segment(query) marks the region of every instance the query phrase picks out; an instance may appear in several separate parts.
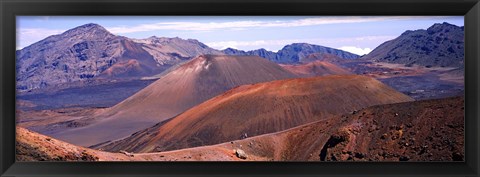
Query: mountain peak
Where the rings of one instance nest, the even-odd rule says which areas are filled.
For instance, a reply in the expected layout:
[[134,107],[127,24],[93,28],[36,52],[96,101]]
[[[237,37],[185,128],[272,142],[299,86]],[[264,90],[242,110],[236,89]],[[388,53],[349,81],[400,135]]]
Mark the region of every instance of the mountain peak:
[[316,49],[329,48],[324,46],[312,44],[306,43],[293,43],[288,45],[287,45],[282,48],[282,50],[285,50],[292,49],[296,51],[306,50],[315,48]]
[[96,32],[96,33],[100,32],[102,33],[111,34],[110,32],[105,29],[105,28],[100,25],[93,23],[90,23],[86,24],[76,27],[65,32],[64,34],[71,34],[73,33],[78,34],[76,33],[82,34]]
[[228,47],[222,50],[236,50],[238,49],[230,48],[232,47]]
[[85,27],[83,28],[90,27],[102,27],[103,29],[103,27],[95,23],[89,23],[85,24],[78,27]]
[[412,31],[408,30],[403,33],[398,37],[392,40],[386,42],[380,45],[367,55],[363,57],[363,59],[377,61],[401,64],[408,66],[416,65],[425,66],[454,67],[458,67],[463,66],[464,56],[464,28],[444,22],[445,23],[436,23],[426,29],[420,29]]
[[304,43],[293,43],[288,45],[287,45],[283,48],[288,47],[299,47],[308,46],[312,46],[312,44]]
[[312,44],[304,43],[293,43],[290,45],[310,45]]
[[93,23],[90,23],[86,24],[79,26],[75,28],[72,29],[81,29],[90,30],[94,29],[105,30],[106,32],[106,29],[102,26],[98,24]]
[[450,26],[459,27],[453,24],[451,24],[447,22],[442,22],[444,23],[436,23],[430,27],[443,26],[445,27],[446,26]]
[[270,51],[264,48],[259,48],[261,49],[257,49],[257,51]]
[[436,23],[427,29],[427,32],[431,34],[434,33],[443,31],[447,32],[451,30],[462,30],[464,29],[460,27],[449,23],[445,22],[443,23]]

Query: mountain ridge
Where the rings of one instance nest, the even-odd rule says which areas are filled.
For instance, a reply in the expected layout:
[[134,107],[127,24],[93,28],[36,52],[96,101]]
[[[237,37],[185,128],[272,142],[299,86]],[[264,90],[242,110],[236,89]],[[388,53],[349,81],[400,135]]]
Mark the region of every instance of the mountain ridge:
[[305,43],[293,43],[291,44],[285,45],[282,49],[276,52],[269,51],[263,48],[254,50],[246,51],[230,48],[222,50],[225,54],[232,55],[256,55],[281,64],[292,64],[305,63],[308,62],[303,60],[308,57],[309,54],[316,53],[320,53],[331,54],[339,57],[345,59],[356,59],[360,57],[360,56],[352,53],[341,50],[323,46]]
[[[97,24],[89,23],[68,30],[60,34],[50,36],[46,38],[21,49],[16,51],[17,89],[21,92],[25,92],[35,90],[47,90],[66,83],[77,82],[82,82],[86,83],[103,78],[126,79],[138,79],[142,77],[158,74],[172,66],[183,61],[202,54],[220,54],[221,52],[211,48],[200,42],[195,40],[186,40],[178,38],[170,38],[181,45],[187,46],[185,48],[168,44],[154,46],[147,44],[135,42],[135,40],[122,36],[118,36],[111,33],[103,27]],[[168,51],[157,49],[162,47],[166,48]]]
[[464,26],[460,27],[455,25],[444,22],[445,23],[437,23],[426,29],[412,30],[407,30],[395,39],[383,43],[377,47],[371,52],[360,59],[378,62],[383,62],[403,64],[407,66],[418,65],[429,67],[437,66],[446,67],[461,67],[464,62]]

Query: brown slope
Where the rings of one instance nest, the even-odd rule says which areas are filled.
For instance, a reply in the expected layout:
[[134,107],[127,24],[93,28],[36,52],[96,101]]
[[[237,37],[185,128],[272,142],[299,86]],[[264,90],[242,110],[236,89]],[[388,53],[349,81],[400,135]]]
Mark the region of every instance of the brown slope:
[[187,111],[167,122],[139,132],[128,138],[111,144],[103,148],[111,151],[126,150],[134,152],[151,152],[186,148],[213,144],[240,139],[243,135],[252,136],[275,132],[283,130],[336,115],[341,114],[373,105],[412,101],[410,97],[402,94],[374,79],[365,76],[349,75],[342,76],[332,76],[298,79],[292,79],[240,86],[205,102]]
[[[360,110],[353,114],[332,117],[283,131],[215,145],[155,153],[131,154],[111,153],[84,148],[73,145],[17,127],[16,148],[16,157],[18,161],[62,161],[66,160],[131,161],[250,161],[331,161],[335,159],[341,161],[397,161],[401,160],[416,161],[461,161],[464,157],[464,114],[463,97],[411,102],[375,106]],[[247,159],[239,159],[234,152],[238,149],[242,150],[247,154]]]
[[415,161],[462,161],[464,157],[464,99],[460,97],[442,99],[418,101],[374,106],[360,110],[353,114],[348,114],[341,116],[336,116],[276,133],[268,134],[237,141],[208,146],[177,150],[158,153],[169,159],[202,160],[208,161],[223,160],[230,158],[241,161],[242,159],[236,158],[233,152],[237,149],[243,150],[247,155],[247,160],[284,161]]
[[149,154],[146,156],[133,156],[127,153],[114,153],[99,151],[74,145],[70,144],[66,142],[25,129],[17,126],[16,129],[16,160],[25,162],[34,161],[148,161],[154,159],[158,161],[162,160],[164,156],[159,154]]
[[[193,161],[234,161],[241,160],[231,153],[228,153],[226,148],[220,147],[206,147],[209,151],[206,152],[203,148],[186,151],[182,150],[180,154],[174,151],[166,153],[154,153],[136,154],[123,151],[114,153],[95,150],[74,145],[20,127],[16,127],[16,152],[15,156],[17,161],[23,162],[42,161]],[[257,161],[268,160],[263,157],[258,157],[250,156],[248,160],[259,160]],[[221,156],[221,155],[228,154],[230,155]],[[194,154],[195,158],[190,154]]]
[[329,62],[323,61],[315,61],[306,64],[292,65],[285,65],[281,64],[282,67],[289,71],[302,77],[327,76],[325,75],[343,75],[352,74],[352,73],[336,65]]
[[39,134],[35,132],[16,126],[16,160],[19,161],[96,161],[101,159],[96,155],[97,151],[69,144],[44,135]]
[[[166,161],[189,160],[193,160],[186,155],[179,158],[179,154],[167,155],[159,153],[137,154],[133,154],[126,152],[121,152],[113,153],[95,150],[78,146],[37,133],[17,126],[16,131],[16,152],[15,156],[16,160],[21,162],[42,161]],[[210,154],[204,157],[195,160],[206,160],[205,157],[216,157],[217,161],[221,159],[231,161],[239,159],[232,156],[226,156],[222,158],[218,158],[219,154],[218,152],[213,152],[211,153],[204,153],[205,155]]]
[[78,145],[89,146],[107,141],[123,138],[135,132],[152,126],[159,122],[172,117],[200,103],[239,85],[250,84],[294,77],[294,75],[272,62],[256,56],[236,56],[214,55],[204,55],[196,58],[191,61],[184,64],[142,90],[133,95],[115,106],[96,116],[100,119],[88,126],[56,133],[51,136]]

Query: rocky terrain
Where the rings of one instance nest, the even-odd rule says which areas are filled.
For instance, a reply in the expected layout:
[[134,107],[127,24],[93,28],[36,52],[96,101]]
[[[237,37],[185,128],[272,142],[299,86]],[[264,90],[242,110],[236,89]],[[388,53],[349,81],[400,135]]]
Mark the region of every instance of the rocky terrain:
[[132,153],[125,151],[114,153],[105,152],[76,146],[17,127],[16,159],[20,161],[63,161],[67,160],[80,161],[221,161],[463,161],[465,157],[464,150],[464,115],[463,97],[452,98],[401,103],[373,106],[340,116],[335,116],[279,132],[214,145],[155,153]]
[[417,100],[444,98],[464,95],[464,67],[455,68],[457,67],[442,67],[438,66],[428,67],[418,65],[410,66],[406,66],[402,64],[379,62],[364,61],[358,60],[360,61],[344,62],[338,64],[352,72],[361,75],[363,75],[375,78],[387,85]]
[[215,144],[283,130],[336,115],[357,110],[368,106],[401,102],[414,101],[411,98],[398,92],[376,80],[368,77],[351,75],[331,76],[297,79],[282,80],[250,85],[243,85],[202,103],[167,121],[142,131],[134,133],[133,136],[100,148],[110,151],[126,150],[132,152],[153,152],[178,149]]
[[423,29],[405,32],[398,37],[382,44],[360,59],[378,62],[384,62],[404,64],[407,66],[419,65],[429,67],[435,66],[446,67],[461,67],[464,63],[464,27],[461,27],[446,23],[435,24],[427,29]]
[[47,90],[51,88],[55,88],[61,85],[66,88],[70,88],[67,83],[82,81],[81,83],[88,84],[90,80],[103,77],[119,79],[128,79],[154,75],[160,73],[171,66],[183,61],[202,54],[220,54],[222,53],[209,47],[195,40],[185,40],[178,38],[161,38],[153,37],[141,40],[136,40],[114,35],[101,26],[96,24],[87,24],[69,30],[61,34],[51,36],[24,48],[16,52],[17,58],[17,90],[21,92],[36,90]]
[[88,146],[107,141],[114,140],[128,136],[135,132],[152,126],[159,122],[175,116],[200,103],[235,87],[246,84],[250,84],[275,80],[286,79],[295,77],[295,75],[287,71],[275,63],[256,56],[236,56],[214,55],[202,55],[184,64],[138,92],[114,106],[107,109],[100,114],[94,115],[94,119],[78,120],[78,124],[86,126],[55,133],[41,132],[51,136],[74,144]]
[[245,51],[228,48],[221,51],[228,55],[253,55],[262,57],[274,62],[284,64],[291,64],[306,63],[310,61],[308,58],[309,55],[314,53],[325,54],[330,54],[345,59],[356,59],[360,57],[355,54],[340,50],[322,46],[309,44],[305,43],[292,43],[294,44],[287,45],[280,50],[276,52],[266,51],[268,50],[262,49],[255,50],[249,51]]

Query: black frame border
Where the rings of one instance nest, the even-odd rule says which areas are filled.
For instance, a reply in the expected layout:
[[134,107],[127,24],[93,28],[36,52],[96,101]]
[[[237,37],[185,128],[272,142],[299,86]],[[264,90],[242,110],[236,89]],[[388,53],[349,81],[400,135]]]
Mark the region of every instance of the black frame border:
[[[0,56],[0,86],[0,176],[87,176],[91,177],[120,176],[275,176],[479,176],[480,163],[479,128],[479,93],[480,43],[480,5],[479,0],[327,0],[232,0],[228,1],[216,0],[206,0],[202,1],[188,0],[105,0],[101,1],[89,0],[0,0]],[[163,162],[100,162],[96,163],[80,162],[15,162],[15,42],[16,30],[15,15],[176,15],[465,15],[465,116],[465,162],[412,162],[406,163],[384,162],[370,162],[366,163],[344,162],[333,163],[285,162],[180,162],[173,163]]]

